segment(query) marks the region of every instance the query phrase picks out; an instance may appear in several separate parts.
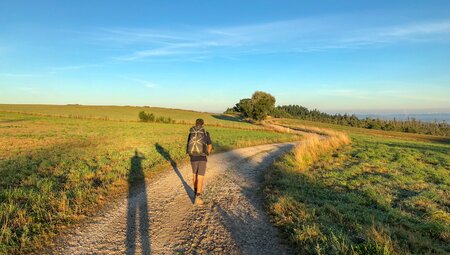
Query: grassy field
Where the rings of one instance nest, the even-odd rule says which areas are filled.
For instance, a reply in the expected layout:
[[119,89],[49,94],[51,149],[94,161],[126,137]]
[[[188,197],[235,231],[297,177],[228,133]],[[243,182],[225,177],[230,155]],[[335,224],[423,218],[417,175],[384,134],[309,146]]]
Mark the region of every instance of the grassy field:
[[[353,144],[325,153],[320,153],[318,159],[305,165],[295,150],[276,161],[266,176],[267,205],[275,223],[281,230],[299,254],[450,254],[450,145],[446,144],[395,139],[382,134],[363,134],[359,131],[349,132]],[[297,123],[289,122],[293,127]]]
[[[106,200],[126,189],[128,182],[131,161],[136,149],[146,157],[141,164],[149,178],[157,178],[156,174],[164,165],[168,165],[164,156],[160,154],[161,149],[170,154],[171,158],[179,162],[186,160],[185,147],[189,126],[177,124],[143,123],[132,121],[128,122],[52,117],[13,113],[0,112],[0,218],[1,222],[0,237],[0,254],[25,253],[46,243],[58,232],[59,227],[71,224]],[[206,126],[211,135],[215,152],[259,144],[297,140],[298,136],[267,131],[238,129]],[[93,112],[101,114],[102,107]],[[192,114],[189,120],[197,118]],[[216,119],[226,124],[226,120]],[[171,110],[165,110],[166,115]],[[235,121],[228,121],[233,125]],[[178,112],[172,115],[177,116]]]
[[148,113],[152,113],[158,117],[169,117],[179,123],[193,124],[197,118],[203,118],[207,124],[216,126],[249,129],[263,129],[262,127],[248,123],[232,117],[220,114],[204,113],[186,110],[172,109],[153,107],[118,106],[95,106],[73,105],[22,105],[0,104],[0,112],[5,112],[28,113],[43,116],[53,116],[86,119],[96,119],[122,121],[139,121],[138,116],[139,112],[144,111]]

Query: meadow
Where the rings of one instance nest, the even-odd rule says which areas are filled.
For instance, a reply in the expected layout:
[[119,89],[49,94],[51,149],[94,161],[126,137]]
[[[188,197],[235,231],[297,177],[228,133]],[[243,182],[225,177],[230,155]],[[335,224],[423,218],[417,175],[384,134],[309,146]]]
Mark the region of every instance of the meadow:
[[208,125],[213,126],[247,129],[263,129],[262,127],[248,123],[237,118],[221,114],[215,114],[185,110],[154,107],[122,106],[100,106],[78,105],[32,105],[10,104],[0,104],[0,112],[11,112],[29,114],[40,116],[46,116],[65,117],[83,119],[93,119],[119,121],[139,121],[138,115],[142,110],[148,113],[152,113],[157,117],[165,117],[173,119],[177,124],[193,124],[196,118],[203,118]]
[[[0,223],[0,254],[25,253],[49,243],[62,227],[75,223],[118,194],[122,194],[127,188],[132,158],[137,151],[146,158],[141,162],[147,178],[157,178],[158,174],[169,164],[163,155],[158,152],[162,147],[177,163],[186,161],[185,147],[189,125],[183,124],[143,123],[134,120],[137,116],[132,117],[127,108],[120,110],[100,107],[92,110],[92,116],[109,116],[109,120],[77,118],[64,111],[65,107],[58,111],[54,105],[51,111],[39,112],[33,105],[29,114],[5,112],[0,112]],[[244,123],[226,116],[216,118],[204,113],[185,115],[176,111],[170,115],[175,119],[180,119],[183,115],[186,122],[192,122],[199,116],[205,119],[207,130],[211,135],[215,152],[259,144],[299,140],[299,136],[268,131],[259,126]],[[225,127],[208,126],[210,120]],[[167,117],[171,110],[165,109],[164,113]],[[60,118],[46,115],[65,115]]]
[[[265,177],[267,206],[274,222],[298,254],[450,254],[450,173],[450,145],[440,140],[434,143],[436,137],[406,135],[406,140],[394,132],[365,132],[344,127],[352,141],[349,145],[338,144],[319,150],[314,146],[298,147],[275,162]],[[283,120],[284,124],[292,127],[313,124],[295,120]],[[320,123],[316,126],[326,127]]]

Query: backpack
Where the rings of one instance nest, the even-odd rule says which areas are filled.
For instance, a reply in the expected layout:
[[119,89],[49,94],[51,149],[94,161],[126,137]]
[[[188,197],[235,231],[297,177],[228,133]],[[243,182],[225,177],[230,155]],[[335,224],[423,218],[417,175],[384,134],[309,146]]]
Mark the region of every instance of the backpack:
[[206,156],[207,154],[207,146],[206,141],[207,133],[203,127],[198,128],[198,127],[193,126],[190,130],[190,134],[188,143],[187,148],[187,153],[191,156]]

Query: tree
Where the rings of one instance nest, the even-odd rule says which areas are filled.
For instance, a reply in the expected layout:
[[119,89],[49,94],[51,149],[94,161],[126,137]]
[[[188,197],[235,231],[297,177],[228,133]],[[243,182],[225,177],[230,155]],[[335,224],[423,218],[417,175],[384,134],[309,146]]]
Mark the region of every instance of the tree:
[[274,109],[276,100],[275,99],[271,94],[264,92],[260,91],[256,91],[252,96],[251,100],[253,108],[253,111],[252,118],[256,120],[262,120],[270,114],[273,110]]
[[235,105],[234,110],[243,114],[243,116],[249,118],[253,118],[253,104],[252,99],[246,98],[244,99],[242,99]]

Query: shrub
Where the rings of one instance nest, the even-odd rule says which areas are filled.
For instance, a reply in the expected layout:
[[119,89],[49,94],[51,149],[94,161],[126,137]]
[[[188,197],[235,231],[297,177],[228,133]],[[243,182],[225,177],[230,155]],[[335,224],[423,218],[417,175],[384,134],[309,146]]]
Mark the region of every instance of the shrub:
[[155,120],[155,116],[151,113],[146,113],[145,111],[141,111],[138,116],[139,116],[140,121],[145,122],[154,122]]
[[145,122],[152,122],[161,123],[174,124],[177,122],[170,117],[166,117],[162,116],[157,117],[152,113],[146,113],[145,111],[141,111],[138,116],[139,116],[140,121]]

